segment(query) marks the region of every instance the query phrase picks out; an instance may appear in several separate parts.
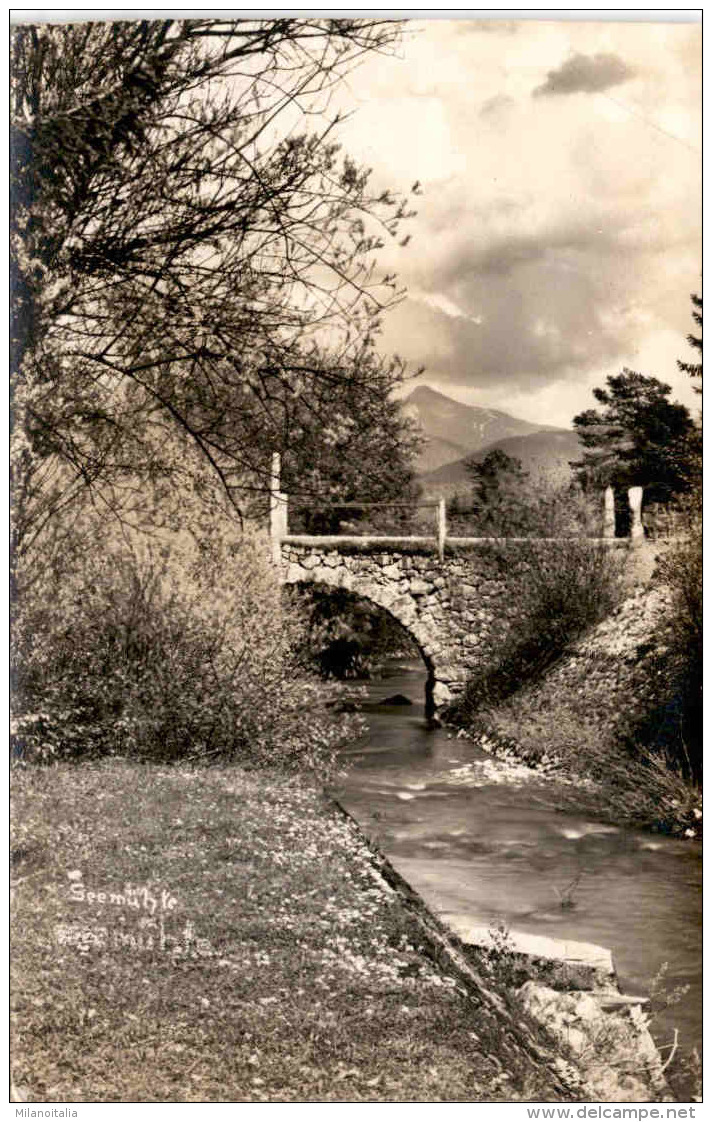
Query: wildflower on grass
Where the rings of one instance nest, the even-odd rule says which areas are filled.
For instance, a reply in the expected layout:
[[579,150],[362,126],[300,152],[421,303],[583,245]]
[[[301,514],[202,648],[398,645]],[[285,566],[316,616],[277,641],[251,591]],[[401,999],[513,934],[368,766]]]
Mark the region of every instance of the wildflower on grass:
[[[191,783],[169,769],[153,769],[151,783],[137,786],[134,768],[113,767],[110,784],[105,771],[85,772],[79,782],[87,805],[96,807],[95,791],[115,791],[96,817],[86,866],[98,877],[135,878],[135,856],[122,853],[125,839],[150,850],[155,867],[140,875],[172,884],[186,914],[199,917],[199,926],[220,954],[183,962],[172,978],[141,963],[146,978],[138,977],[142,1016],[131,1024],[138,1046],[157,1038],[150,1010],[161,1009],[161,1031],[169,1032],[162,1054],[176,1056],[171,1088],[160,1087],[167,1101],[195,1095],[190,1064],[176,1059],[189,1048],[206,1061],[200,1068],[200,1092],[208,1102],[230,1093],[237,1100],[321,1101],[335,1075],[335,1051],[348,1035],[348,1059],[342,1051],[343,1069],[361,1071],[353,1087],[369,1100],[399,1094],[407,1077],[407,1094],[438,1100],[453,1090],[467,1098],[473,1085],[474,1052],[463,1059],[462,1034],[472,1024],[466,1003],[458,1004],[455,983],[427,960],[406,931],[402,906],[385,883],[359,833],[336,818],[315,790],[286,788],[279,778],[251,777],[235,769],[192,773]],[[136,957],[79,951],[85,941],[73,925],[62,948],[54,944],[49,976],[60,980],[43,1007],[28,1004],[34,1018],[23,1036],[23,1047],[41,1069],[47,1060],[39,1046],[48,1025],[68,1057],[68,1073],[97,1058],[99,1043],[121,1059],[107,1083],[107,1096],[131,1093],[130,1080],[150,1076],[152,1094],[163,1078],[149,1042],[140,1070],[119,1052],[127,1017],[118,1001]],[[58,999],[74,969],[81,979],[81,1006],[98,1010],[90,1024],[102,1026],[95,1043],[86,1014],[84,1032],[71,1034]],[[422,1065],[404,1064],[403,1053],[433,1044],[425,1029],[434,1019],[449,1026],[436,1045],[441,1054],[432,1076]],[[54,837],[59,870],[79,870],[77,832],[73,825]],[[78,779],[58,768],[52,778],[56,807],[71,806]],[[67,883],[62,872],[56,898],[58,923],[67,923]],[[36,829],[44,832],[50,807],[32,790],[27,806],[43,808]],[[308,861],[294,839],[297,822],[314,855]],[[385,1025],[393,1036],[394,1056],[383,1056],[381,1045]],[[181,811],[181,850],[173,845],[177,805]],[[240,834],[235,831],[235,792],[239,792]],[[199,852],[207,863],[207,875],[190,855]],[[283,866],[269,861],[270,851],[281,853]],[[25,926],[42,934],[42,924],[30,924],[24,915]],[[117,1028],[117,1045],[105,1043]],[[384,1078],[366,1079],[376,1069]],[[301,1042],[310,1050],[307,1064]]]

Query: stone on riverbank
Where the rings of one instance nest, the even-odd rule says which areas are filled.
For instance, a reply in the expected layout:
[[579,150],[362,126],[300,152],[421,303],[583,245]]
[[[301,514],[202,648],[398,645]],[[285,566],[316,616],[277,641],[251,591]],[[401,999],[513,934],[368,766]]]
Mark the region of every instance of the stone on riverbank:
[[562,993],[534,981],[527,981],[518,992],[526,1011],[555,1035],[570,1052],[578,1064],[588,1085],[602,1102],[649,1102],[651,1089],[658,1095],[658,1102],[673,1102],[663,1072],[661,1058],[648,1029],[647,1018],[637,1003],[629,1004],[613,1012],[603,1009],[595,993],[570,992]]
[[[526,978],[544,982],[556,990],[610,990],[618,992],[615,969],[610,949],[585,942],[555,939],[545,936],[509,930],[506,934],[506,952],[511,961],[512,972],[523,982]],[[492,949],[493,942],[490,928],[474,923],[468,916],[441,912],[441,917],[464,948],[475,947],[480,951]]]

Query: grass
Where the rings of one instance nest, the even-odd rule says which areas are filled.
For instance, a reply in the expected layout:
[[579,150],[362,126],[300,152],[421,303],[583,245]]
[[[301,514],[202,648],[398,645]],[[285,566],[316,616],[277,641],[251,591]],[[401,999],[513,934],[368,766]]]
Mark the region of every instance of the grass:
[[378,861],[353,822],[342,815],[315,787],[293,777],[243,771],[234,765],[207,769],[115,762],[17,769],[13,774],[13,1076],[18,1098],[28,1102],[399,1101],[561,1101],[567,1091],[526,1042],[521,1011],[514,1012],[505,990],[489,999],[444,959],[433,956],[403,897],[379,874]]
[[483,746],[495,754],[524,760],[529,765],[572,778],[577,782],[560,793],[569,810],[594,814],[598,818],[686,838],[700,838],[702,834],[702,788],[684,774],[677,760],[659,751],[653,751],[643,744],[623,743],[611,728],[602,726],[587,699],[581,704],[572,689],[567,696],[560,689],[544,699],[534,691],[524,690],[483,712],[473,727],[474,739],[486,738]]

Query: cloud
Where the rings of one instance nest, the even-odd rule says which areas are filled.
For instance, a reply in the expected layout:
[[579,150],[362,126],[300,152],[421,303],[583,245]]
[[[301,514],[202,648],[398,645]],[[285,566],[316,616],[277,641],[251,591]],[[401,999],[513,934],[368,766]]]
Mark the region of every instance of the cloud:
[[[378,262],[406,285],[410,296],[384,317],[381,350],[400,354],[414,370],[425,364],[425,380],[456,397],[523,414],[536,421],[564,424],[592,403],[591,388],[626,366],[663,378],[688,405],[689,380],[677,375],[676,357],[685,357],[685,335],[691,328],[688,294],[700,284],[700,160],[694,151],[675,142],[674,135],[693,141],[700,127],[700,30],[677,25],[599,22],[527,21],[509,35],[494,23],[483,36],[472,22],[432,20],[419,26],[396,73],[382,60],[373,60],[372,77],[358,86],[360,106],[344,145],[388,186],[423,181],[408,246],[385,243]],[[634,113],[607,98],[552,96],[557,93],[602,89],[635,76]],[[538,82],[549,97],[544,106],[531,92]],[[568,60],[545,78],[552,60]]]
[[461,318],[468,319],[477,324],[482,322],[481,317],[474,315],[470,315],[457,306],[452,300],[440,293],[433,293],[413,291],[410,294],[412,298],[422,302],[452,318]]
[[[554,383],[581,387],[591,370],[617,370],[622,355],[636,354],[661,314],[652,315],[651,299],[663,306],[679,287],[681,293],[685,282],[671,274],[665,287],[661,282],[664,269],[671,270],[669,244],[639,240],[628,216],[612,213],[591,223],[589,214],[577,222],[551,219],[530,232],[468,237],[464,229],[454,241],[442,240],[421,263],[420,283],[411,287],[409,298],[386,318],[384,343],[415,365],[425,364],[428,377],[445,388],[473,387],[499,394],[506,385],[512,393],[532,393]],[[648,291],[641,290],[641,277],[657,278]]]
[[618,56],[608,53],[600,53],[590,56],[578,53],[569,58],[558,70],[549,71],[546,82],[534,90],[534,96],[565,95],[582,92],[598,92],[622,83],[632,78],[635,72]]
[[[521,265],[508,275],[486,275],[462,261],[450,285],[451,296],[437,301],[413,295],[390,314],[384,330],[388,339],[398,337],[400,352],[408,359],[424,363],[429,375],[444,384],[498,388],[505,383],[513,390],[540,387],[557,378],[580,377],[583,369],[614,359],[631,327],[628,322],[610,321],[604,316],[606,287],[590,280],[590,264],[580,257],[553,254],[547,268],[542,269],[538,261]],[[466,313],[455,318],[448,310],[453,304]],[[542,245],[539,257],[547,257],[546,247]]]
[[482,105],[479,111],[479,116],[483,118],[492,117],[499,118],[515,105],[514,98],[500,94],[487,99]]
[[519,32],[521,26],[520,22],[499,18],[478,19],[473,20],[464,18],[452,23],[457,35],[464,36],[476,34],[515,35]]

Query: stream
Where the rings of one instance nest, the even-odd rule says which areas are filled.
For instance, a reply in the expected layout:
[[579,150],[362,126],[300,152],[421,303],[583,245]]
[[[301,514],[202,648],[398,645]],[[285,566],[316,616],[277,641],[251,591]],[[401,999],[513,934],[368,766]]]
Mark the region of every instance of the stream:
[[[655,1020],[650,1029],[659,1045],[670,1043],[677,1027],[682,1053],[702,1048],[702,856],[700,844],[608,824],[557,808],[557,783],[522,766],[500,761],[445,728],[430,727],[424,718],[424,667],[420,664],[394,660],[380,679],[356,683],[367,690],[362,709],[370,731],[342,755],[349,767],[335,794],[411,884],[425,886],[438,911],[463,914],[486,926],[501,919],[513,930],[597,944],[611,948],[622,992],[644,995],[663,963],[668,963],[665,989],[688,985],[689,993]],[[413,704],[382,704],[395,695],[405,695]],[[574,906],[561,907],[568,894]]]

